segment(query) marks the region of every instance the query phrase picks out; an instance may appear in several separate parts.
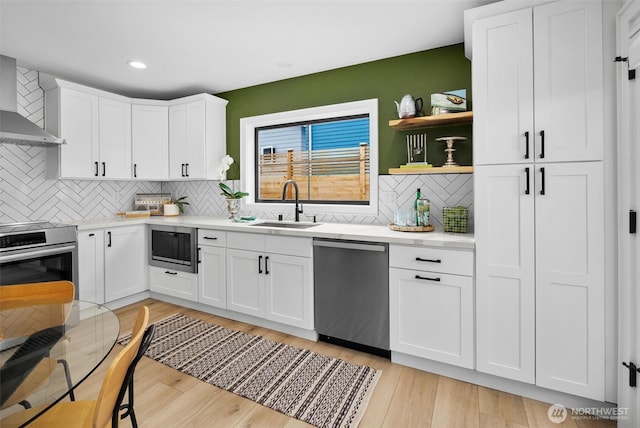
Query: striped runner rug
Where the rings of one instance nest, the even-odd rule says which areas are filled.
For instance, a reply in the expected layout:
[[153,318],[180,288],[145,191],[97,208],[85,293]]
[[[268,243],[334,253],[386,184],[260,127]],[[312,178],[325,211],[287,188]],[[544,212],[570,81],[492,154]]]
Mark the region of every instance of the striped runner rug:
[[[280,412],[318,427],[356,427],[363,416],[381,372],[370,367],[353,364],[345,361],[230,329],[179,314],[175,314],[156,323],[157,328],[154,340],[145,355],[168,366]],[[119,343],[126,345],[131,338],[127,335],[119,339]]]

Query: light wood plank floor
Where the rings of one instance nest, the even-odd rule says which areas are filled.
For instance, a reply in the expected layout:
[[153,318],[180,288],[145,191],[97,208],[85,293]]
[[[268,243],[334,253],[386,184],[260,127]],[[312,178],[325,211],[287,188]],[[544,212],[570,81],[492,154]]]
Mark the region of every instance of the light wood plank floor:
[[[378,369],[383,371],[360,427],[504,428],[539,427],[554,428],[560,426],[585,428],[616,427],[615,422],[603,420],[575,420],[570,417],[561,425],[551,423],[547,416],[548,404],[395,364],[386,359],[321,342],[315,342],[155,300],[148,300],[116,310],[121,322],[121,332],[130,332],[139,306],[144,303],[150,307],[151,323],[178,312],[230,328],[257,335]],[[167,367],[144,356],[136,369],[135,382],[135,409],[140,427],[309,427],[310,425],[289,417]],[[97,371],[80,386],[76,394],[77,399],[94,399],[97,395],[106,367],[111,360],[107,359]],[[130,427],[129,419],[122,421],[121,426]],[[121,347],[117,344],[111,354],[115,354]]]

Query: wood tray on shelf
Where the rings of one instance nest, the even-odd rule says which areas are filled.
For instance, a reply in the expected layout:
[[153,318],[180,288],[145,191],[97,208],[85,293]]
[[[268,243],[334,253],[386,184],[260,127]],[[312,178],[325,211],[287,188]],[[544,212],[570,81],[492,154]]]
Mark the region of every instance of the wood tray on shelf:
[[400,226],[393,224],[388,224],[389,229],[394,230],[392,231],[411,232],[430,232],[434,230],[434,228],[432,225],[426,226]]

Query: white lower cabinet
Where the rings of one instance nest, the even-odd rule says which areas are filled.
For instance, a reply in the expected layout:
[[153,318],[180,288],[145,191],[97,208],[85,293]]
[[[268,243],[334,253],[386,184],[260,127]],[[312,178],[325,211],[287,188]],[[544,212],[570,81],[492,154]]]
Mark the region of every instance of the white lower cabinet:
[[192,301],[198,301],[198,277],[196,273],[185,272],[150,266],[149,269],[150,282],[149,287],[151,291]]
[[78,286],[80,299],[102,304],[120,299],[147,290],[146,279],[146,225],[134,225],[103,229],[84,230],[78,232],[78,259],[79,271]]
[[313,309],[313,277],[311,256],[312,250],[312,241],[308,238],[302,238],[230,232],[227,235],[227,309],[306,329],[313,329],[314,314]]
[[469,251],[390,245],[390,336],[391,350],[407,354],[467,368],[474,368],[474,316],[473,285],[473,251]]
[[227,308],[226,287],[226,233],[219,231],[203,229],[199,229],[198,232],[198,302],[220,308]]

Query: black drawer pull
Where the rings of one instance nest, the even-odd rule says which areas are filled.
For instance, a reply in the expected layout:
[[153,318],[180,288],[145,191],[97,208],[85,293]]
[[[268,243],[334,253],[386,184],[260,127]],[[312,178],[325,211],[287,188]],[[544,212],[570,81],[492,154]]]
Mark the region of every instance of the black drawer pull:
[[440,277],[432,278],[427,277],[423,277],[419,275],[415,275],[415,279],[425,280],[432,281],[440,282],[441,280],[441,278]]
[[98,177],[99,175],[99,164],[96,160],[95,165],[95,171],[94,176]]
[[268,260],[269,262],[269,256],[265,256],[265,274],[268,275],[269,273]]
[[416,257],[416,261],[424,262],[441,263],[442,263],[441,259],[425,259],[418,257]]
[[165,271],[164,273],[166,274],[173,275],[177,275],[177,272]]
[[544,131],[540,131],[541,143],[540,159],[545,157],[545,131],[543,130]]
[[203,239],[208,240],[216,240],[219,238],[215,237],[212,237],[204,236]]
[[525,194],[528,195],[530,194],[530,168],[528,167],[525,168],[526,180],[526,185]]
[[525,145],[526,143],[524,159],[529,159],[529,131],[527,131],[524,133],[525,139]]
[[262,266],[262,260],[263,256],[261,254],[258,259],[258,273],[261,274],[263,273]]

